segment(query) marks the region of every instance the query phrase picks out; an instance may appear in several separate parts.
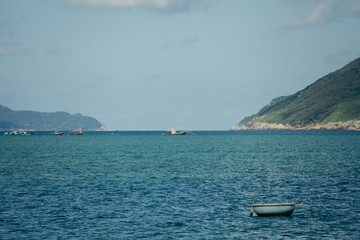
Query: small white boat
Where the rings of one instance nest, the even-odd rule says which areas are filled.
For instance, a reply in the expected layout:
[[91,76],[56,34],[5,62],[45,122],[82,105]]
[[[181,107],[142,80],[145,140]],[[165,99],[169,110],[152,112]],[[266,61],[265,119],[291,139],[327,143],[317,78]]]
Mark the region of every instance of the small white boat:
[[295,203],[271,203],[267,204],[253,204],[253,209],[257,215],[258,216],[276,216],[281,215],[286,216],[290,216],[293,212],[295,208]]
[[188,132],[186,131],[177,132],[176,130],[172,129],[171,130],[167,130],[168,135],[184,135]]

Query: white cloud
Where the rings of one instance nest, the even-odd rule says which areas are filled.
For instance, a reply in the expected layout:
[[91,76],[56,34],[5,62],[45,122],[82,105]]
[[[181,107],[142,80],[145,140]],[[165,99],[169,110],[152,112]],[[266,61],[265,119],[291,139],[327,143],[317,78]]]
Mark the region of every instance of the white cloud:
[[11,52],[5,49],[0,46],[0,56],[10,54]]
[[112,9],[110,8],[128,9],[141,7],[154,10],[169,12],[176,12],[183,11],[191,9],[200,8],[206,8],[205,0],[68,0],[67,5],[71,7],[89,8],[98,9]]
[[12,50],[8,50],[3,48],[0,45],[0,56],[11,55],[29,56],[34,56],[37,50],[36,49],[32,47],[18,48],[13,48]]
[[[334,21],[343,19],[348,18],[360,16],[360,3],[356,0],[346,0],[342,1],[338,0],[317,0],[318,3],[314,9],[310,13],[306,14],[300,12],[292,19],[286,24],[281,28],[284,30],[292,30],[300,28],[304,28],[308,27],[313,28],[319,27]],[[303,2],[306,4],[314,2],[316,0]]]

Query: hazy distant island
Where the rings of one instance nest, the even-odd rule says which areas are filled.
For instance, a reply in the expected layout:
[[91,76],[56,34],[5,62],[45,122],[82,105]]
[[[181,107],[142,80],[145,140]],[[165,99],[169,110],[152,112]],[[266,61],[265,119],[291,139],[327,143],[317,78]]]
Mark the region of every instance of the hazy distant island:
[[0,105],[0,130],[2,131],[17,130],[21,129],[37,131],[69,130],[82,128],[84,130],[106,130],[106,127],[94,118],[82,115],[78,113],[76,114],[70,114],[66,112],[57,112],[51,113],[32,111],[14,111],[4,106]]
[[344,67],[318,80],[304,89],[292,95],[275,98],[268,105],[264,107],[256,114],[246,117],[230,130],[355,130],[360,131],[360,57]]

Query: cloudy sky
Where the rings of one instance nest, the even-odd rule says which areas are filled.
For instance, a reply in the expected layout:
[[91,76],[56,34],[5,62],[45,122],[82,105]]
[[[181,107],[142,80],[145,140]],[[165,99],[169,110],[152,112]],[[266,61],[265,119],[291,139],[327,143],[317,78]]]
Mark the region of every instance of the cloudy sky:
[[171,128],[193,130],[228,130],[245,116],[255,113],[274,98],[295,93],[327,74],[338,69],[360,56],[360,1],[354,0],[128,0],[0,0],[0,104],[15,110],[31,110],[45,112],[65,111],[94,117],[111,129],[124,130],[162,130]]

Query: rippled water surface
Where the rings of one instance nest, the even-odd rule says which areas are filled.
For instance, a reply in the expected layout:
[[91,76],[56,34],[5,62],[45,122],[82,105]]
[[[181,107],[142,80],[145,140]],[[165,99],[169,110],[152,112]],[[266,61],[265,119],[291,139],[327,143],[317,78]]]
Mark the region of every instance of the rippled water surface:
[[[82,136],[53,136],[48,133],[37,133],[32,136],[0,136],[0,239],[7,239],[227,239],[292,239],[296,238],[311,239],[360,239],[360,133],[348,132],[196,132],[183,136],[168,136],[160,132],[118,132],[113,135],[109,133],[87,133]],[[249,217],[253,195],[258,203],[283,202],[296,202],[296,208],[292,217]]]

